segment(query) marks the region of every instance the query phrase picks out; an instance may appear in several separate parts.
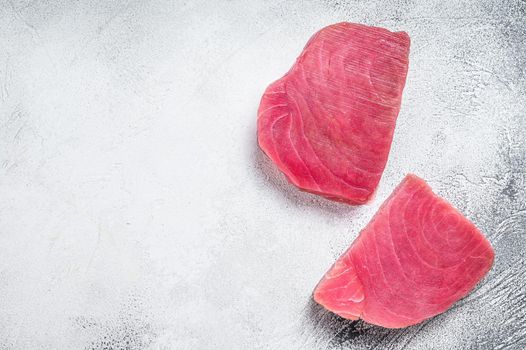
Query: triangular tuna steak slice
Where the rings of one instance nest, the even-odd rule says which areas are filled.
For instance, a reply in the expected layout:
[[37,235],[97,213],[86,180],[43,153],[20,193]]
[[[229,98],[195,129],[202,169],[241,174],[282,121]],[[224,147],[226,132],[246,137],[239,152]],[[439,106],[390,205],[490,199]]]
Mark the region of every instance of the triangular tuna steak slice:
[[401,103],[402,92],[407,75],[410,40],[406,32],[391,32],[382,28],[349,23],[338,23],[322,29],[311,38],[291,69],[285,76],[270,85],[263,95],[258,112],[258,144],[293,184],[303,190],[321,195],[330,199],[355,204],[362,204],[368,201],[376,189],[386,164]]
[[431,188],[421,179],[414,175],[408,175],[386,201],[351,246],[336,262],[319,283],[314,292],[315,301],[335,313],[345,318],[354,320],[360,318],[367,322],[389,328],[399,328],[413,325],[446,311],[457,301],[467,295],[490,269],[494,259],[494,252],[489,242],[473,224],[447,202],[432,192]]

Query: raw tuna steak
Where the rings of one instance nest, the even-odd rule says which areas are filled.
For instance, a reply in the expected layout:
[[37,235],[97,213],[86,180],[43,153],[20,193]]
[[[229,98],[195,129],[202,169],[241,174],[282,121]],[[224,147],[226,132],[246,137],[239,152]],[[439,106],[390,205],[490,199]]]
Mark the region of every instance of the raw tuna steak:
[[311,38],[291,69],[284,77],[270,85],[263,95],[258,113],[258,144],[293,184],[303,190],[321,195],[331,199],[356,204],[363,204],[371,197],[379,182],[388,157],[407,73],[410,40],[405,32],[392,32],[381,28],[349,23],[338,23],[322,29]]
[[491,245],[476,227],[445,200],[437,196],[423,180],[413,175],[408,175],[381,207],[374,217],[351,246],[336,262],[320,282],[314,292],[314,299],[326,308],[345,318],[352,319],[361,318],[367,322],[389,328],[400,328],[415,324],[447,310],[455,302],[468,294],[492,266],[494,255]]

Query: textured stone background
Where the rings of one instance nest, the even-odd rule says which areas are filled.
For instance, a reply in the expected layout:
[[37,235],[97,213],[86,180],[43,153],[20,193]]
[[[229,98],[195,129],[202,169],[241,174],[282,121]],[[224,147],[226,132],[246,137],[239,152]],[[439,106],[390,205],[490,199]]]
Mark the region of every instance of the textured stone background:
[[[0,12],[0,349],[445,349],[523,349],[526,345],[526,5],[525,1],[366,1],[28,1],[2,0]],[[326,201],[293,189],[257,149],[255,135],[256,110],[264,87],[287,71],[311,34],[325,25],[346,20],[408,31],[412,39],[410,70],[391,155],[375,201],[371,205],[355,208]],[[392,331],[339,319],[310,302],[312,288],[337,256],[351,243],[379,205],[408,171],[419,174],[486,232],[498,255],[493,269],[477,290],[448,312],[416,327]]]

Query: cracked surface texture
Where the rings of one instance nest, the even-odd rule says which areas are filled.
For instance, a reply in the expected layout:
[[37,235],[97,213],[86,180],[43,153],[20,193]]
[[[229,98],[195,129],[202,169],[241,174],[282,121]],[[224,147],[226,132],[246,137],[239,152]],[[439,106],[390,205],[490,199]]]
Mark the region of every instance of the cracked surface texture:
[[[426,1],[395,0],[241,1],[82,1],[6,0],[0,8],[0,262],[0,349],[260,349],[264,350],[367,349],[523,349],[526,345],[526,137],[526,56],[526,3],[518,0]],[[410,65],[390,154],[374,199],[368,205],[355,208],[301,192],[292,187],[256,146],[256,117],[259,101],[269,82],[286,73],[310,36],[319,29],[342,20],[407,32],[411,38]],[[311,300],[312,290],[329,265],[346,250],[382,202],[409,171],[425,179],[436,193],[446,198],[487,235],[496,252],[495,264],[481,286],[445,313],[419,325],[401,330],[389,330],[344,320],[316,306]]]

